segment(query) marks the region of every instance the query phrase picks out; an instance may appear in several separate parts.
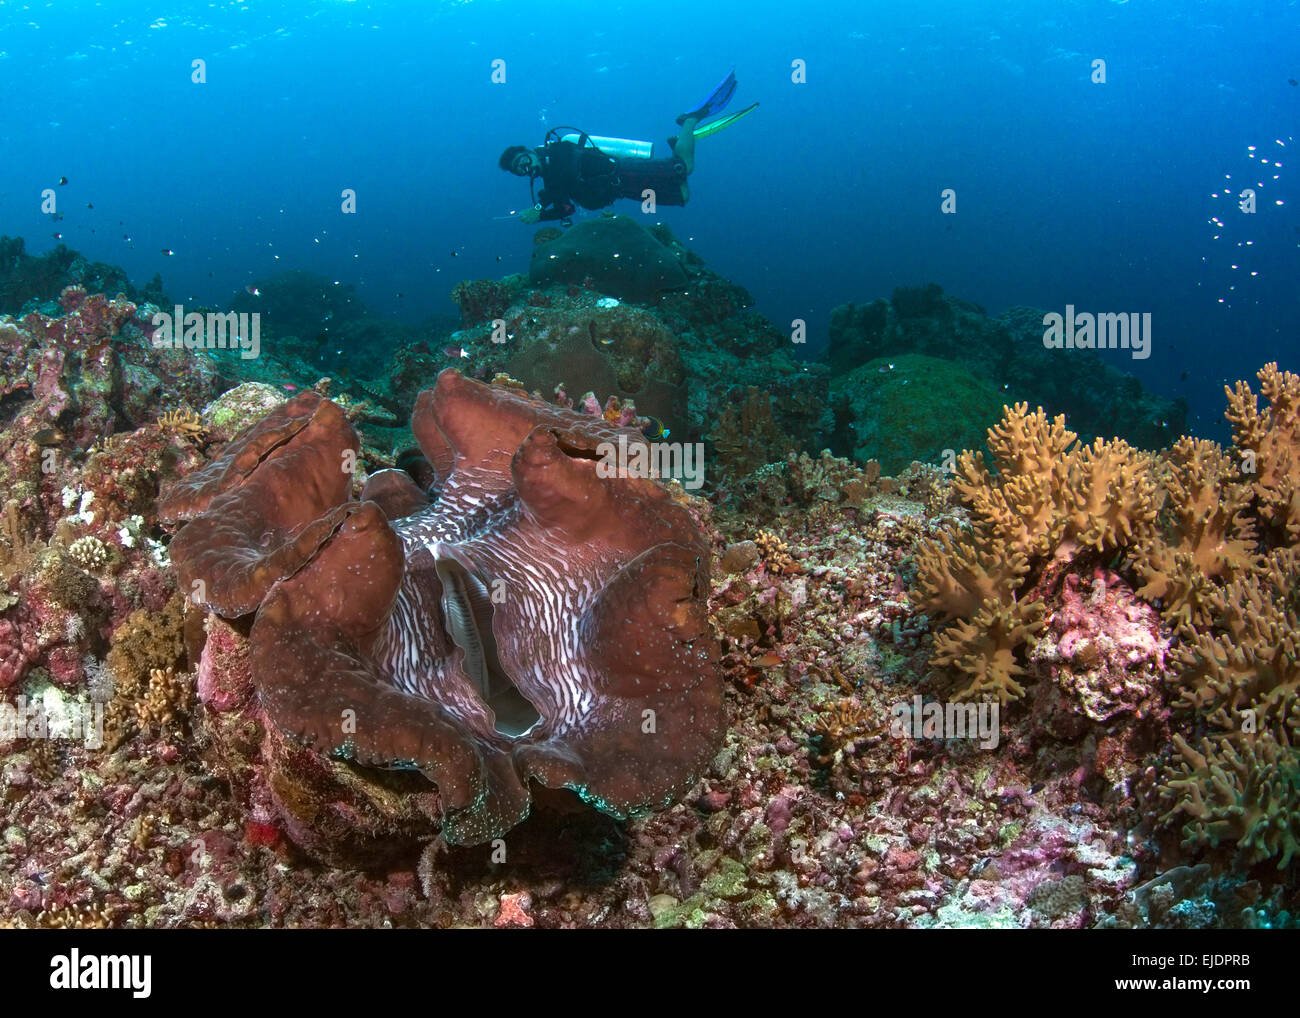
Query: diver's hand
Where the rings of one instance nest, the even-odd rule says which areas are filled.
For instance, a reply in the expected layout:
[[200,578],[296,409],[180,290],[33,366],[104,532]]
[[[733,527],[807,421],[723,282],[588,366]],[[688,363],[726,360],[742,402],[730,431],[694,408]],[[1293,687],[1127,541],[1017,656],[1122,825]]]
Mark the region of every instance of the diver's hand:
[[535,224],[540,220],[541,210],[531,207],[523,210],[519,213],[519,219],[526,224]]

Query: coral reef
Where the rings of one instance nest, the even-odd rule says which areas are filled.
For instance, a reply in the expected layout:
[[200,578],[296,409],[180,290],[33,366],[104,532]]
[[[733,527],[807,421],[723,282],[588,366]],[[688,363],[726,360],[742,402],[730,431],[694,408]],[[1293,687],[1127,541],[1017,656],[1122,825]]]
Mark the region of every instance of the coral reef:
[[46,254],[38,257],[27,254],[23,239],[0,236],[0,314],[22,315],[37,305],[39,310],[53,311],[51,306],[66,288],[75,286],[85,292],[104,294],[121,294],[130,300],[167,304],[161,281],[157,276],[141,291],[134,288],[123,271],[116,266],[88,261],[78,252],[59,243]]
[[[918,354],[951,362],[1000,393],[1005,400],[1043,406],[1052,414],[1063,413],[1086,443],[1097,437],[1119,436],[1143,448],[1159,448],[1179,436],[1186,424],[1187,406],[1184,400],[1168,400],[1144,391],[1138,379],[1111,366],[1094,351],[1060,352],[1044,348],[1044,312],[1020,306],[993,318],[976,304],[947,295],[935,283],[920,287],[899,287],[890,299],[836,307],[831,314],[829,358],[835,380],[869,361],[898,362],[904,354]],[[848,435],[837,451],[851,451],[853,444]],[[954,435],[948,447],[959,448],[961,439]],[[871,420],[866,408],[856,418]]]
[[[395,352],[380,397],[389,407],[409,406],[431,375],[449,365],[482,380],[503,372],[521,381],[529,393],[549,397],[561,389],[570,395],[586,391],[635,403],[639,414],[659,419],[680,441],[706,440],[709,457],[708,486],[732,484],[762,462],[779,461],[790,451],[820,447],[832,431],[833,417],[827,395],[827,367],[798,359],[793,341],[751,308],[750,294],[714,273],[661,223],[646,230],[632,222],[637,242],[680,267],[689,285],[637,304],[597,273],[533,288],[519,275],[459,284],[453,296],[461,306],[464,327],[450,334],[445,347],[425,339]],[[613,223],[624,216],[586,222],[534,250],[570,243],[581,228],[621,231]],[[761,444],[740,430],[752,422],[762,425]],[[621,273],[622,253],[611,265]]]
[[[442,357],[427,336],[407,342],[399,384],[311,371],[303,339],[282,337],[253,365],[151,348],[147,310],[59,283],[60,304],[0,325],[0,925],[49,928],[321,926],[430,927],[795,927],[1278,928],[1296,925],[1297,789],[1297,378],[1272,366],[1228,391],[1232,446],[1185,438],[1152,455],[1117,441],[1078,441],[1062,421],[1014,407],[957,469],[850,461],[831,454],[826,369],[798,364],[785,337],[660,226],[651,228],[692,282],[639,308],[577,283],[518,289],[503,312],[520,343],[492,344],[490,323],[461,330]],[[634,744],[550,741],[540,764],[503,751],[531,740],[495,731],[529,678],[513,675],[512,634],[555,631],[513,584],[516,565],[588,592],[625,590],[608,629],[567,618],[575,646],[618,645],[605,657],[573,656],[604,682],[607,660],[644,669],[626,702]],[[671,485],[610,479],[629,502],[557,480],[588,475],[595,460],[590,440],[621,425],[701,438],[711,455],[708,503]],[[406,747],[411,701],[447,707],[436,730],[496,790],[540,769],[527,819],[452,807]],[[655,734],[641,730],[647,675],[684,625],[700,652],[715,648],[722,685],[696,713],[690,762],[645,756],[643,739],[665,748],[681,720],[653,705]],[[448,375],[413,418],[414,436],[394,420],[448,362],[488,379],[538,341],[541,322],[553,332],[595,323],[607,388],[566,376],[483,387]],[[475,674],[463,700],[410,676],[401,688],[382,680],[377,618],[396,618],[371,582],[400,553],[399,597],[421,598],[430,658]],[[959,336],[982,316],[927,287],[877,309],[885,324],[940,342],[944,315]],[[899,709],[1000,709],[988,738],[939,738],[895,724]],[[639,551],[657,539],[640,514],[648,503],[673,520],[681,567],[657,570]],[[654,783],[633,812],[579,769]],[[539,511],[552,557],[527,557],[516,511]],[[656,376],[671,384],[682,417],[653,421],[644,396]],[[160,483],[191,516],[169,543],[158,512]],[[603,813],[544,783],[579,785]],[[343,731],[341,711],[356,707],[356,732]],[[536,388],[574,415],[526,395]],[[953,701],[953,670],[970,697]]]
[[[913,601],[938,620],[957,620],[935,637],[933,664],[958,669],[970,678],[958,696],[997,696],[1004,704],[1025,694],[1022,676],[1045,672],[1092,723],[1107,722],[1122,712],[1149,719],[1171,710],[1189,726],[1172,736],[1176,754],[1161,767],[1162,824],[1181,823],[1187,848],[1231,848],[1248,866],[1276,857],[1284,869],[1295,852],[1296,736],[1300,729],[1300,669],[1296,665],[1300,624],[1294,593],[1300,580],[1300,550],[1295,543],[1294,511],[1300,452],[1300,377],[1268,364],[1257,375],[1269,407],[1262,410],[1246,382],[1225,389],[1236,448],[1230,453],[1207,441],[1184,437],[1159,457],[1141,457],[1120,440],[1077,446],[1062,417],[1052,422],[1018,404],[988,436],[998,474],[989,474],[979,454],[963,453],[953,486],[971,514],[969,530],[945,532],[921,545]],[[1140,587],[1101,565],[1107,559],[1144,581]]]

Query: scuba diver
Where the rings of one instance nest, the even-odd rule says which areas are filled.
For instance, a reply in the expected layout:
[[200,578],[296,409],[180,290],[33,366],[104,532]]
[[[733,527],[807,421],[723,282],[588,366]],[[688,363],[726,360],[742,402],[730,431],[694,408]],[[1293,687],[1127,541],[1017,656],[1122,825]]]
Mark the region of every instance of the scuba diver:
[[[656,204],[682,206],[689,200],[688,176],[693,172],[695,142],[734,123],[758,107],[758,102],[736,113],[702,124],[706,119],[722,112],[736,89],[734,70],[699,107],[678,117],[679,135],[668,139],[671,157],[652,159],[653,143],[591,136],[570,126],[550,129],[541,147],[510,146],[502,153],[498,165],[507,172],[529,179],[533,206],[518,214],[524,223],[559,220],[567,226],[578,205],[591,211],[609,206],[619,197],[643,201],[646,189],[652,190]],[[538,178],[543,182],[540,191],[535,190]]]

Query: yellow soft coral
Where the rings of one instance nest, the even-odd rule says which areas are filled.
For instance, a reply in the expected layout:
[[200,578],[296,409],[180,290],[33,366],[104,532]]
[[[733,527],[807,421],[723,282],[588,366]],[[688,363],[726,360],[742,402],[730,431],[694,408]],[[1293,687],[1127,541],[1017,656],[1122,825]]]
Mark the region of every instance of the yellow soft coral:
[[1090,446],[1085,446],[1068,457],[1067,482],[1058,489],[1066,502],[1067,536],[1099,551],[1126,547],[1149,533],[1156,516],[1156,490],[1150,458],[1143,455],[1119,438],[1108,442],[1099,438]]
[[1235,462],[1215,443],[1183,436],[1164,457],[1162,480],[1166,496],[1159,529],[1153,530],[1134,554],[1135,567],[1146,583],[1138,592],[1143,598],[1160,600],[1164,617],[1173,624],[1190,628],[1209,624],[1209,602],[1216,590],[1215,582],[1227,582],[1252,566],[1257,557],[1254,527],[1246,514],[1250,504],[1250,488],[1243,483]]
[[1162,818],[1166,824],[1181,816],[1186,818],[1183,827],[1187,847],[1233,843],[1249,865],[1277,856],[1277,869],[1285,869],[1300,850],[1300,756],[1286,737],[1249,739],[1237,743],[1204,740],[1198,752],[1179,735],[1174,736],[1174,746],[1180,756],[1179,767],[1161,790],[1172,805]]
[[1241,454],[1241,470],[1250,480],[1262,520],[1278,529],[1294,527],[1299,511],[1294,505],[1294,495],[1300,488],[1300,375],[1279,371],[1276,362],[1270,362],[1257,373],[1261,392],[1271,405],[1262,411],[1258,408],[1256,395],[1245,381],[1239,381],[1232,390],[1225,386],[1229,407],[1225,415],[1232,428],[1234,441]]
[[1210,603],[1215,620],[1215,630],[1196,631],[1176,654],[1184,687],[1181,703],[1207,714],[1210,720],[1231,733],[1243,730],[1300,733],[1300,620],[1297,616],[1297,592],[1300,588],[1300,548],[1275,550],[1257,570],[1212,593]]
[[1068,482],[1069,460],[1065,453],[1076,440],[1076,434],[1066,429],[1063,415],[1049,423],[1041,408],[1029,415],[1027,403],[1004,409],[1003,421],[988,431],[988,446],[993,455],[998,476],[996,482],[984,464],[982,453],[963,452],[952,487],[978,520],[984,520],[1005,547],[1028,556],[1045,554],[1058,539],[1064,522],[1060,494]]
[[1028,568],[1028,558],[1021,552],[1002,553],[993,541],[974,535],[954,536],[942,533],[935,542],[926,542],[917,554],[917,587],[914,593],[915,602],[935,619],[943,621],[974,615],[987,600],[1005,600],[1019,585]]
[[1017,653],[1042,626],[1040,601],[1025,603],[1018,593],[1031,590],[1051,563],[1073,557],[1082,548],[1111,553],[1149,536],[1158,508],[1152,460],[1120,440],[1095,442],[1081,448],[1061,415],[1050,421],[1041,408],[1030,414],[1026,403],[1004,408],[1003,419],[987,433],[996,473],[989,471],[981,454],[966,452],[959,457],[952,489],[971,512],[971,529],[923,543],[916,556],[917,581],[912,593],[913,602],[940,621],[958,620],[936,637],[932,664],[952,668],[971,677],[959,697],[995,695],[1004,702],[1023,696]]
[[1015,601],[1001,602],[990,599],[967,621],[961,619],[936,636],[932,664],[952,667],[970,677],[970,681],[957,695],[957,699],[984,699],[996,697],[1003,705],[1024,695],[1024,689],[1017,679],[1027,671],[1017,662],[1017,651],[1044,626],[1042,601],[1023,604]]

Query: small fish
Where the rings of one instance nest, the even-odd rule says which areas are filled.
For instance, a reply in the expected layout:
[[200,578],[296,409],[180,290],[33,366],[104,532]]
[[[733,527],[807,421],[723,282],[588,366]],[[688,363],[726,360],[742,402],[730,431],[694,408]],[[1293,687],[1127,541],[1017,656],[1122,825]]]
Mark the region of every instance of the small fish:
[[452,258],[458,257],[458,252],[454,250],[450,252],[450,257],[454,257]]
[[328,322],[333,316],[333,311],[327,313],[322,317],[322,321]]
[[1180,379],[1181,382],[1186,382],[1189,376],[1188,372],[1185,370],[1181,372]]
[[1296,79],[1292,78],[1288,78],[1288,84],[1293,87],[1299,84]]
[[251,295],[256,297],[261,295],[260,289],[253,285],[249,285],[245,288],[247,293]]
[[52,235],[55,240],[61,240],[63,235],[59,232],[54,232]]
[[446,356],[451,357],[468,358],[471,354],[462,346],[453,344],[444,347],[441,352]]
[[671,433],[670,429],[664,425],[664,423],[656,417],[647,415],[645,418],[646,423],[642,428],[642,434],[649,439],[667,438]]
[[282,388],[287,392],[295,392],[298,388],[295,384],[291,383],[283,383]]
[[166,248],[160,250],[161,254],[165,256],[172,256],[174,252],[172,249]]
[[614,340],[612,337],[602,337],[599,341],[602,345],[607,346],[613,344]]
[[495,257],[497,262],[501,262],[503,257],[499,255]]
[[56,446],[62,443],[66,440],[66,436],[57,428],[52,427],[39,430],[33,437],[35,444],[41,447],[47,447]]
[[123,234],[123,240],[127,242],[129,242],[133,239],[127,234]]
[[882,366],[878,369],[878,373],[887,373],[894,370],[895,365],[893,363],[889,363],[886,365]]
[[59,186],[66,186],[69,182],[67,176],[61,176],[58,182]]
[[88,202],[86,206],[87,209],[92,209],[94,208],[93,204]]
[[404,293],[402,292],[396,292],[395,296],[398,298],[402,298],[404,297]]
[[61,213],[54,213],[51,217],[52,221],[56,222],[61,221],[66,217]]

